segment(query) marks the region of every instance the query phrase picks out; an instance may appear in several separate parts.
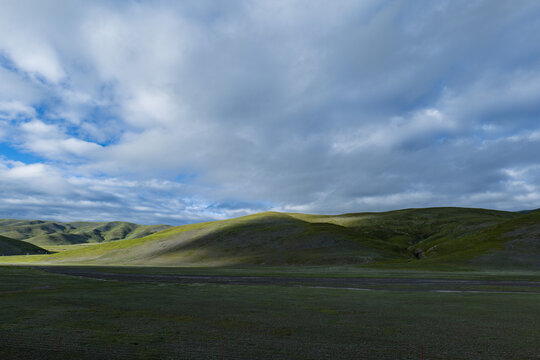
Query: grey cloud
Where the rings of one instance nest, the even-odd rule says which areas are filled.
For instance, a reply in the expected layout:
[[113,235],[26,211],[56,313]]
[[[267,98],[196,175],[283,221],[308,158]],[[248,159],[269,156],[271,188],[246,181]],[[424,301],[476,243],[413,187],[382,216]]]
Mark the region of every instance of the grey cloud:
[[16,218],[33,218],[59,220],[77,220],[100,221],[123,220],[146,224],[164,223],[169,224],[180,224],[226,218],[237,215],[244,215],[261,208],[259,204],[249,203],[232,203],[230,207],[218,206],[192,194],[197,193],[197,187],[176,182],[160,180],[124,180],[115,178],[89,177],[75,177],[53,166],[38,164],[26,165],[20,162],[0,161],[0,213],[3,217]]
[[[367,1],[300,1],[176,2],[78,2],[40,3],[39,12],[11,4],[1,12],[28,19],[24,30],[13,39],[0,36],[0,51],[26,74],[40,74],[49,80],[44,83],[0,67],[0,76],[22,88],[30,87],[35,94],[27,97],[23,91],[8,92],[0,83],[0,101],[16,101],[28,107],[44,104],[48,112],[37,119],[59,127],[58,143],[18,145],[24,150],[48,158],[48,165],[59,170],[63,178],[116,179],[116,185],[103,190],[108,215],[117,204],[133,209],[120,214],[135,217],[154,211],[154,218],[182,221],[231,215],[225,208],[242,213],[268,208],[314,212],[342,212],[436,205],[482,206],[515,209],[533,207],[540,193],[531,169],[536,166],[540,140],[525,135],[539,130],[540,46],[536,40],[540,29],[540,7],[534,0],[517,3],[487,1]],[[43,43],[42,62],[26,57],[30,50],[23,45],[28,38],[37,38]],[[153,193],[159,201],[172,194],[179,194],[162,209],[150,201]],[[23,134],[13,118],[9,131],[15,140]],[[89,192],[81,192],[76,199],[94,201]],[[188,174],[190,179],[182,185],[173,179]],[[134,191],[128,183],[147,184]],[[21,26],[9,20],[8,24],[15,29]],[[149,186],[151,181],[168,186]]]

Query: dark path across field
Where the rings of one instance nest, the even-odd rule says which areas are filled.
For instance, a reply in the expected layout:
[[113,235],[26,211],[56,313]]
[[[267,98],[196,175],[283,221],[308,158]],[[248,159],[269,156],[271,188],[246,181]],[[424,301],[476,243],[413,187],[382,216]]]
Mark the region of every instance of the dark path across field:
[[425,291],[452,291],[475,292],[525,292],[536,293],[540,292],[540,281],[477,280],[445,279],[395,278],[331,278],[297,277],[255,276],[192,275],[164,274],[121,273],[111,272],[104,272],[88,268],[64,266],[55,266],[47,267],[42,266],[34,268],[52,273],[105,280],[141,282],[191,284],[204,284],[249,285],[271,285],[294,286],[340,288],[363,290]]

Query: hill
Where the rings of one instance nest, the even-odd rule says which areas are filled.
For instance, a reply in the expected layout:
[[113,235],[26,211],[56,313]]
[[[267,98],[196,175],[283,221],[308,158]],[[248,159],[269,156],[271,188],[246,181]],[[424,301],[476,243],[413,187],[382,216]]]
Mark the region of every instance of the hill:
[[377,213],[359,213],[339,215],[318,215],[266,212],[234,219],[172,227],[144,237],[113,241],[103,241],[99,244],[80,247],[50,255],[36,257],[35,261],[46,263],[172,266],[214,266],[247,264],[283,265],[374,264],[389,266],[431,266],[448,265],[494,267],[540,267],[540,211],[533,211],[526,214],[491,210],[462,208],[427,208],[423,209],[409,209]]
[[459,238],[447,239],[429,244],[424,242],[418,245],[428,248],[427,254],[431,261],[463,262],[467,261],[473,264],[484,266],[511,267],[519,267],[540,268],[540,211],[533,211],[503,222],[493,225]]
[[22,255],[33,254],[45,254],[49,253],[46,250],[32,244],[2,236],[0,236],[0,256]]
[[[359,213],[332,216],[267,212],[229,220],[195,224],[173,227],[142,238],[117,241],[90,246],[47,256],[39,261],[58,263],[71,263],[131,265],[200,266],[251,264],[285,265],[358,264],[448,264],[479,264],[497,266],[501,263],[519,266],[510,259],[523,255],[534,258],[539,256],[535,232],[540,226],[540,212],[525,214],[490,210],[457,208],[430,208],[426,209],[410,209],[380,213]],[[537,264],[529,261],[520,265],[527,266]],[[508,244],[513,244],[510,250]]]
[[139,225],[127,222],[74,222],[66,223],[49,221],[33,220],[24,220],[0,219],[0,235],[27,242],[36,245],[43,246],[72,244],[97,243],[125,239],[132,239],[146,236],[169,227],[166,225]]

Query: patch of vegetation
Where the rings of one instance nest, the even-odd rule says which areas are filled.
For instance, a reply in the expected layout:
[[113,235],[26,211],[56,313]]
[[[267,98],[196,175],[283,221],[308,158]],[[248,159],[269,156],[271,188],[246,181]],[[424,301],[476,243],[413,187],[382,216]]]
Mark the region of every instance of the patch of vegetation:
[[[378,213],[362,213],[330,216],[271,212],[266,212],[234,219],[172,227],[144,237],[104,242],[91,246],[77,246],[51,247],[59,253],[45,256],[17,257],[0,260],[5,263],[34,263],[176,266],[210,266],[269,265],[276,266],[345,264],[394,268],[421,268],[452,271],[470,269],[475,267],[496,268],[501,266],[520,268],[540,268],[540,211],[525,214],[492,210],[457,208],[428,208],[403,210]],[[102,231],[118,231],[117,236],[124,235],[126,229],[110,223]],[[78,224],[80,231],[85,231],[85,224]],[[78,236],[75,232],[61,237]]]
[[355,291],[351,290],[297,287],[194,284],[190,285],[107,281],[101,281],[50,274],[37,270],[14,267],[0,269],[0,332],[3,359],[72,359],[145,359],[180,358],[199,359],[220,358],[223,349],[224,358],[245,359],[356,359],[360,358],[399,359],[420,358],[420,346],[424,348],[424,359],[533,359],[538,357],[540,294],[437,293],[421,291]]
[[2,236],[0,236],[0,256],[26,255],[41,254],[45,254],[49,253],[46,250],[32,244]]
[[540,211],[533,211],[480,229],[469,234],[451,238],[444,238],[430,243],[429,239],[419,244],[425,250],[427,255],[426,263],[438,263],[456,264],[467,262],[481,266],[513,268],[527,267],[540,268]]

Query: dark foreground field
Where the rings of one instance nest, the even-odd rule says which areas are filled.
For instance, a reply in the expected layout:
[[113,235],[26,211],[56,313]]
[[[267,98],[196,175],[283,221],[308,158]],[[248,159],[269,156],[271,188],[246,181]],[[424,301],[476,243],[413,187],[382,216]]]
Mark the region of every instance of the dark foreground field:
[[[425,359],[540,359],[540,290],[535,276],[517,277],[518,283],[507,276],[484,276],[470,274],[477,282],[460,282],[464,275],[451,276],[450,282],[414,283],[417,278],[449,278],[443,273],[412,273],[411,280],[401,275],[401,282],[394,283],[384,271],[365,271],[370,279],[387,279],[387,283],[368,282],[360,285],[371,290],[319,287],[316,278],[328,282],[328,277],[320,276],[302,283],[301,279],[291,283],[217,284],[202,280],[185,283],[134,278],[129,281],[102,280],[51,273],[38,269],[7,267],[0,269],[0,346],[3,359],[222,359],[420,359],[422,347]],[[150,269],[103,269],[103,273],[127,273],[175,276],[183,273],[181,269],[168,270]],[[225,274],[243,275],[244,270],[224,270]],[[197,270],[186,270],[191,275],[197,275]],[[199,274],[208,275],[209,270],[201,270]]]

